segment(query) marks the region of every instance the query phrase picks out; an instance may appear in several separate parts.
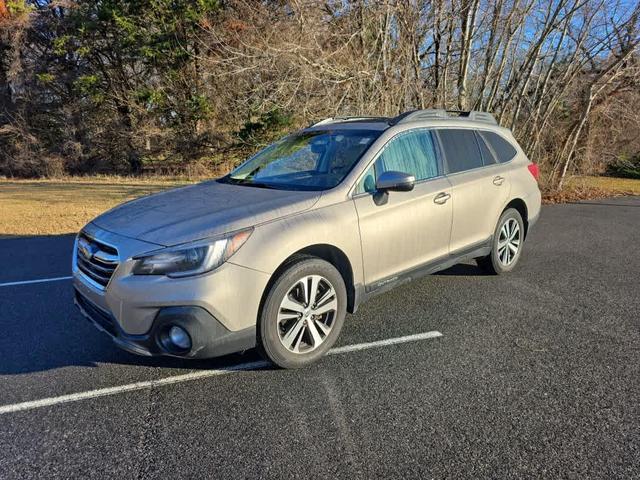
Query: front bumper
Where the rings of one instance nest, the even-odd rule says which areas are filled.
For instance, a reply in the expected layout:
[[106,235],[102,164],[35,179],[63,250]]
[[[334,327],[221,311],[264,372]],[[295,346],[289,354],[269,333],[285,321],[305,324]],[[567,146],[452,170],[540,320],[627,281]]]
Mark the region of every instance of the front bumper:
[[[203,308],[194,306],[173,306],[160,308],[148,333],[136,335],[126,333],[111,314],[92,302],[76,289],[75,293],[74,302],[84,316],[100,330],[108,334],[119,347],[132,353],[147,356],[171,356],[185,358],[209,358],[228,354],[253,348],[256,344],[256,330],[255,326],[238,331],[231,331],[225,328],[219,321]],[[178,351],[170,347],[164,339],[169,328],[174,325],[183,328],[188,332],[192,342],[192,348],[187,351]]]
[[[214,271],[203,275],[175,279],[162,276],[132,275],[133,257],[159,247],[158,246],[105,231],[89,223],[83,230],[85,234],[99,242],[117,249],[118,264],[106,285],[99,285],[78,268],[77,259],[78,241],[74,247],[72,270],[75,301],[86,317],[102,330],[109,334],[120,347],[141,355],[168,355],[196,358],[208,358],[246,349],[255,346],[255,332],[260,302],[270,277],[270,274],[227,262]],[[175,352],[163,346],[162,335],[166,333],[166,325],[184,326],[192,339],[192,348],[187,352]]]

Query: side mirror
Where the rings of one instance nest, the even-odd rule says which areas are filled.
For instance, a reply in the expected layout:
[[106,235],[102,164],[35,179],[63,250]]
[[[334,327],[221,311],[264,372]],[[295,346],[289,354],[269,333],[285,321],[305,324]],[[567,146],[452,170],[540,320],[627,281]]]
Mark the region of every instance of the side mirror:
[[376,182],[376,190],[383,192],[392,191],[396,191],[405,192],[413,190],[415,183],[415,176],[407,173],[396,171],[386,171],[379,176]]

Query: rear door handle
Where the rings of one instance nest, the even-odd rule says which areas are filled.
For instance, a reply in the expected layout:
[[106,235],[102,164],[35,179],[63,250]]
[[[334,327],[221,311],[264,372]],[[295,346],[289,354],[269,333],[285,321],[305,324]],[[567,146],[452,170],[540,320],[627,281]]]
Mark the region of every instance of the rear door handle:
[[451,199],[451,195],[445,192],[440,193],[434,197],[434,203],[439,204],[443,204],[447,202],[450,197]]
[[497,186],[498,186],[502,185],[505,180],[505,178],[500,176],[497,176],[493,178],[493,184]]

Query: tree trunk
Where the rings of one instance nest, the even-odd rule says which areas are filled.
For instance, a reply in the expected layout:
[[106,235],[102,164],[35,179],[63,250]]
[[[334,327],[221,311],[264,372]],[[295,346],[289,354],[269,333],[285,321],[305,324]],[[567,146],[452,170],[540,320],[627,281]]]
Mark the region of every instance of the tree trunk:
[[587,96],[587,102],[570,141],[569,144],[569,149],[566,156],[557,185],[558,190],[562,189],[564,185],[564,181],[569,167],[573,158],[577,143],[581,133],[588,119],[593,103],[593,99],[592,86],[588,89]]
[[458,79],[458,108],[464,111],[467,107],[467,99],[468,95],[467,88],[467,81],[468,71],[471,54],[471,42],[473,34],[476,13],[478,6],[478,0],[465,0],[461,12],[461,33],[462,33],[459,70]]

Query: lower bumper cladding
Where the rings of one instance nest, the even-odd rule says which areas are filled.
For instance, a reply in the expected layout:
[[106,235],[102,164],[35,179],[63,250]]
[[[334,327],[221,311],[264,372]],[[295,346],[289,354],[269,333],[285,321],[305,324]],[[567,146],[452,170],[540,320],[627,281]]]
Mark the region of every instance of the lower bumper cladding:
[[[195,306],[178,306],[164,307],[160,309],[149,331],[142,335],[129,335],[122,329],[113,315],[94,304],[77,290],[75,290],[74,302],[84,316],[100,330],[108,334],[119,347],[132,353],[145,356],[170,356],[184,358],[211,358],[253,348],[256,344],[256,328],[252,327],[238,331],[231,331],[227,329],[205,309]],[[191,340],[191,349],[183,350],[167,341],[169,329],[174,326],[178,326],[187,332]]]

